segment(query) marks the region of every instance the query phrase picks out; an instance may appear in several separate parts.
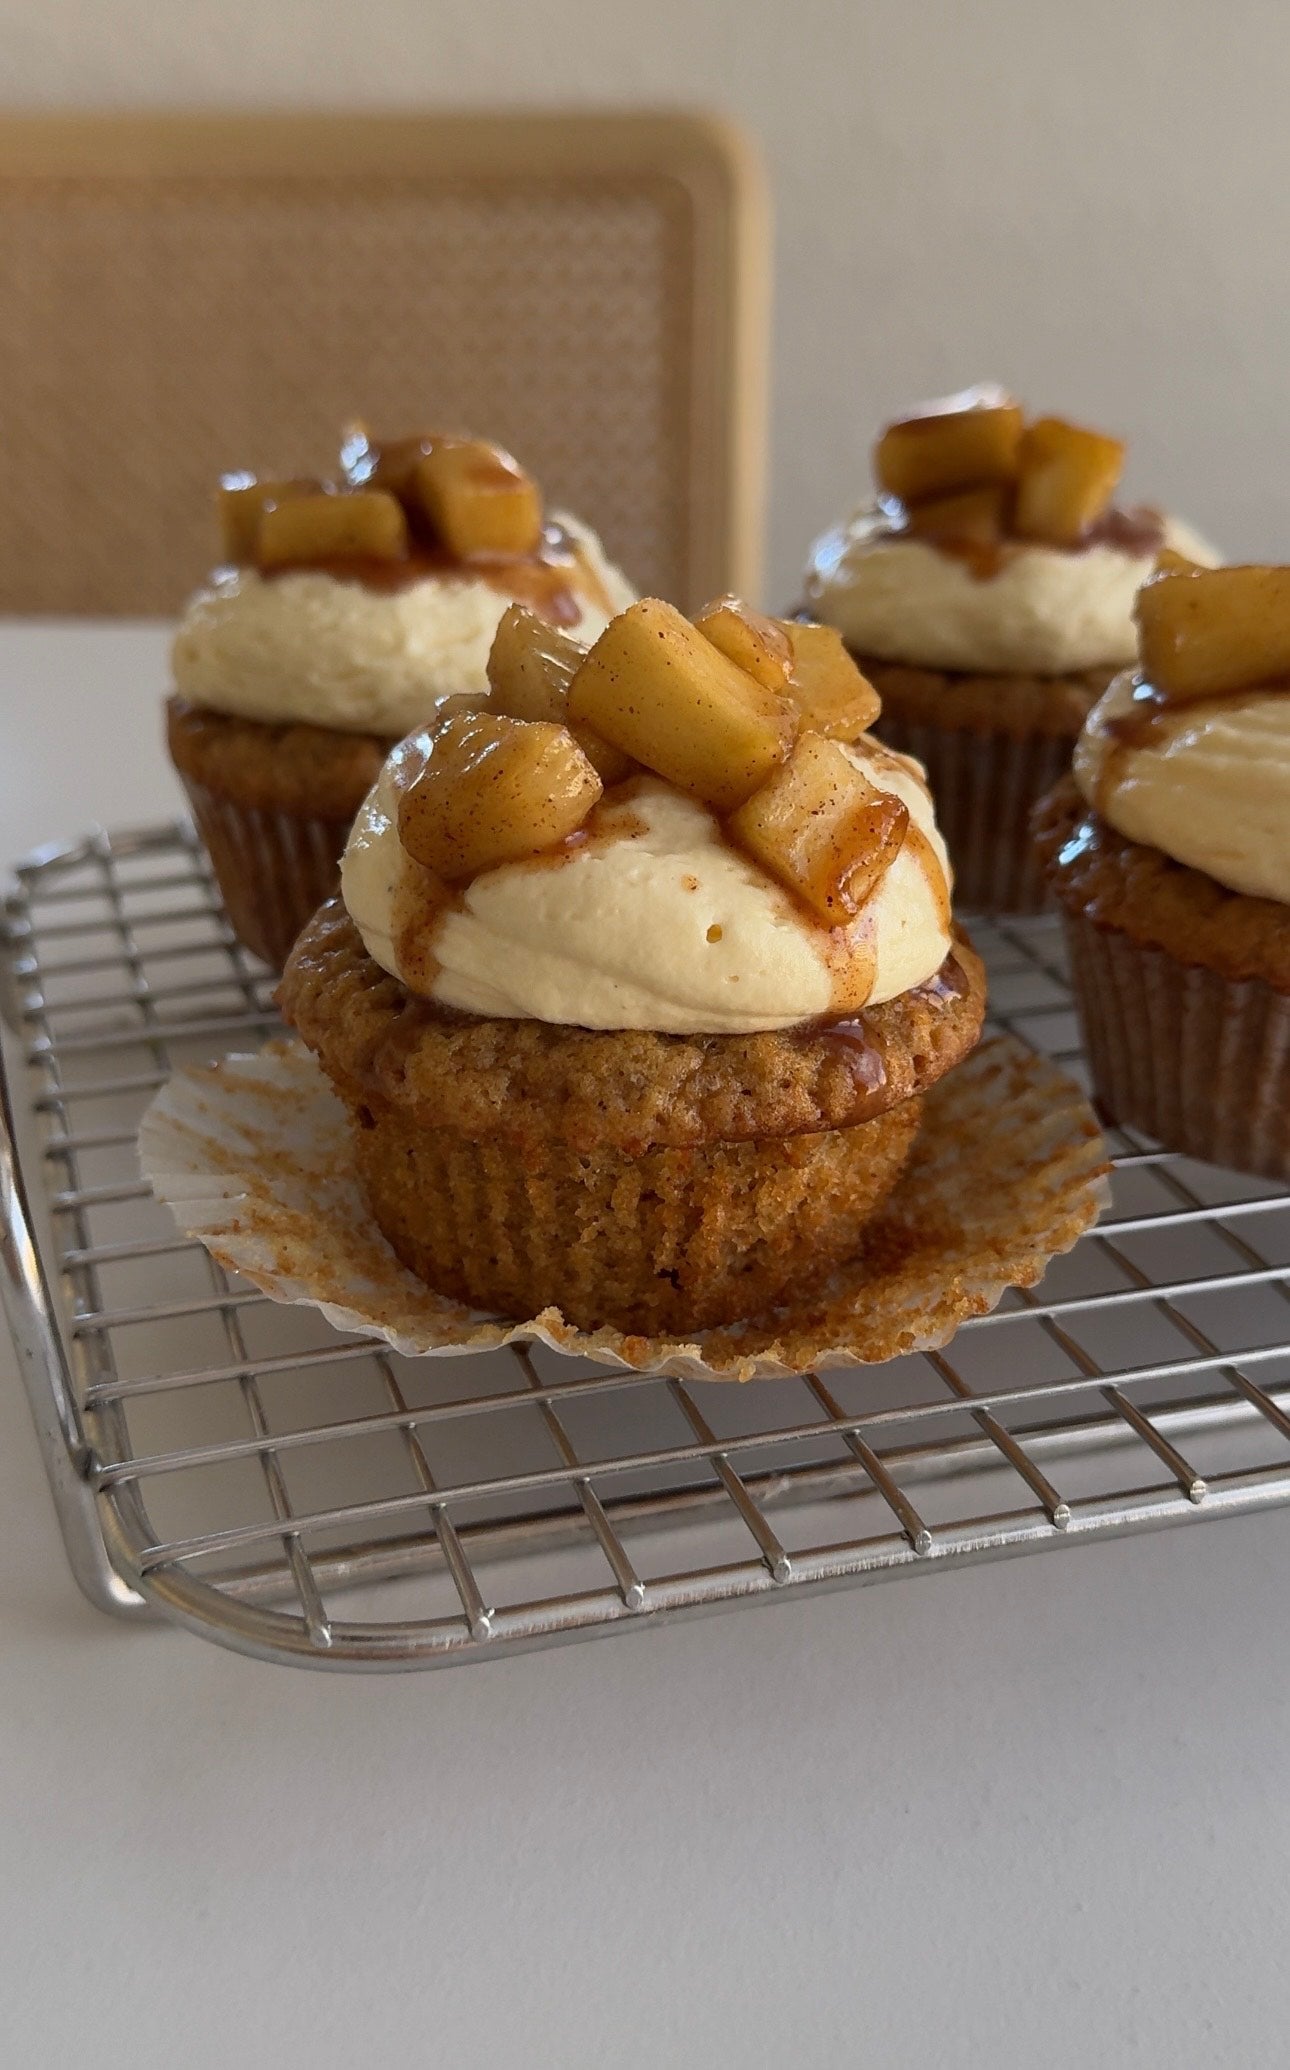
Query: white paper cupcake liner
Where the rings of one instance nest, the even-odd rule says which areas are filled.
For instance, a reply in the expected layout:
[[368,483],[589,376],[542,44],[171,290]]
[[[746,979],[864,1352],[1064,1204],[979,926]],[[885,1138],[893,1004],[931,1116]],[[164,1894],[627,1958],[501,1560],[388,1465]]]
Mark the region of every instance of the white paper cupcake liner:
[[142,1170],[183,1231],[277,1301],[314,1304],[339,1329],[375,1334],[403,1355],[461,1354],[527,1341],[614,1367],[722,1380],[783,1377],[820,1367],[873,1363],[944,1344],[964,1319],[990,1311],[1008,1286],[1028,1286],[1095,1221],[1107,1197],[1105,1147],[1089,1105],[1069,1078],[1009,1037],[987,1042],[927,1094],[924,1126],[906,1172],[887,1204],[862,1233],[856,1255],[819,1294],[759,1321],[709,1330],[690,1341],[573,1330],[553,1308],[527,1320],[488,1317],[434,1293],[400,1266],[369,1213],[352,1167],[347,1116],[310,1054],[297,1041],[274,1041],[258,1054],[178,1073],[151,1103],[139,1137]]

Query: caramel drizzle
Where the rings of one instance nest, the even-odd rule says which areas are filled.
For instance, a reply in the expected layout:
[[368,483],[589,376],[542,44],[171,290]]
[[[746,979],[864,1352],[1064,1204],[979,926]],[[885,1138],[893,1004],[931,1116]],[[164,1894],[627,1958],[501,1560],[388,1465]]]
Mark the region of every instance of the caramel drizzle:
[[[469,882],[450,887],[407,853],[399,842],[399,873],[393,886],[392,939],[402,980],[410,990],[428,997],[440,969],[436,945],[448,915],[465,910]],[[869,909],[873,896],[845,923],[829,926],[807,902],[771,876],[759,871],[767,889],[793,923],[809,926],[829,975],[831,1000],[828,1025],[860,1012],[871,998],[877,971],[876,924]],[[633,806],[650,773],[641,772],[606,790],[580,827],[554,845],[507,866],[528,871],[560,869],[594,849],[643,836],[648,830],[648,819]],[[933,901],[940,932],[951,932],[951,899],[945,873],[931,841],[910,814],[899,853],[909,852],[921,870]],[[747,863],[750,859],[717,820],[723,844]],[[879,766],[897,759],[880,749],[872,759]],[[405,765],[412,780],[423,764],[414,758]]]
[[391,932],[397,965],[406,989],[424,998],[429,998],[441,967],[436,948],[443,923],[450,912],[465,910],[464,892],[448,888],[436,875],[409,856],[400,846],[400,869],[393,888]]
[[[963,564],[977,581],[991,580],[1038,542],[1004,532],[996,541],[956,535],[948,531],[919,531],[915,512],[896,498],[882,494],[875,513],[865,522],[865,537],[874,540],[913,540]],[[1165,542],[1166,530],[1164,516],[1150,505],[1124,509],[1112,506],[1087,528],[1073,546],[1048,548],[1075,556],[1103,544],[1136,559],[1158,554]]]
[[1094,774],[1094,805],[1099,812],[1122,778],[1129,755],[1161,744],[1169,738],[1169,721],[1179,713],[1194,713],[1200,720],[1213,710],[1235,700],[1271,693],[1290,694],[1290,677],[1256,685],[1242,684],[1214,691],[1203,697],[1180,695],[1138,676],[1135,680],[1131,710],[1120,713],[1096,713],[1089,730],[1107,746]]
[[[855,1014],[828,1016],[806,1024],[791,1033],[803,1046],[824,1044],[827,1050],[840,1059],[856,1086],[863,1091],[878,1091],[886,1082],[885,1058],[865,1015]],[[910,989],[910,999],[923,1000],[939,1009],[948,1009],[968,992],[968,979],[953,949],[936,973],[921,985]]]
[[[452,887],[408,854],[398,842],[398,872],[392,888],[392,937],[396,960],[406,988],[428,997],[441,967],[436,946],[448,915],[465,910],[469,882]],[[534,871],[563,867],[589,850],[645,834],[649,822],[632,808],[643,778],[634,775],[605,791],[580,827],[557,843],[509,866]],[[424,761],[413,758],[405,765],[413,781]]]
[[302,572],[322,573],[337,581],[352,583],[379,594],[395,594],[426,579],[482,581],[508,599],[527,605],[550,623],[565,629],[578,626],[588,605],[608,618],[613,604],[579,542],[563,526],[547,522],[540,547],[531,556],[458,558],[441,548],[415,541],[406,557],[396,560],[324,557],[257,571],[266,582]]
[[949,934],[951,927],[951,896],[943,867],[926,833],[911,817],[907,832],[905,846],[911,851],[921,868],[937,911],[937,920],[940,931]]

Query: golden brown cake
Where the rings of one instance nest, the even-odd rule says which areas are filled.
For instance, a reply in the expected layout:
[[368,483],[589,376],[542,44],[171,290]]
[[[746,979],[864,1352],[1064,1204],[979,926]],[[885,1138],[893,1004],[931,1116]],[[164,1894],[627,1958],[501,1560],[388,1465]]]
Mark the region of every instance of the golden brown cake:
[[373,961],[339,900],[331,900],[303,933],[288,963],[280,1003],[354,1112],[356,1164],[377,1220],[402,1262],[440,1291],[505,1315],[526,1316],[554,1303],[575,1325],[672,1334],[761,1313],[790,1292],[808,1292],[854,1248],[856,1232],[895,1184],[918,1129],[921,1092],[976,1042],[985,986],[976,956],[961,942],[930,987],[855,1016],[840,1038],[826,1028],[738,1036],[607,1032],[456,1016],[421,1005]]
[[1074,773],[1039,805],[1034,824],[1036,852],[1063,914],[1097,1097],[1107,1116],[1196,1157],[1270,1176],[1290,1178],[1290,569],[1234,568],[1163,573],[1140,594],[1141,666],[1118,677],[1092,714],[1076,751]]
[[593,637],[633,593],[590,533],[568,516],[544,516],[537,488],[509,456],[482,442],[438,434],[377,445],[359,429],[345,438],[337,480],[225,478],[219,494],[223,563],[185,609],[172,651],[176,692],[168,711],[168,741],[238,938],[279,967],[297,931],[335,884],[344,838],[389,746],[428,715],[442,696],[486,692],[485,663],[493,634],[509,603],[520,597],[552,621]]
[[1204,560],[1213,556],[1189,531],[1148,508],[1118,509],[1113,502],[1125,450],[1118,441],[1052,417],[1026,421],[1020,405],[998,388],[986,386],[944,399],[886,427],[874,451],[877,499],[814,543],[805,576],[805,609],[838,628],[883,699],[879,738],[924,763],[956,873],[956,894],[966,908],[1002,913],[1036,911],[1046,894],[1027,833],[1033,803],[1068,769],[1073,745],[1092,706],[1133,652],[1131,605],[1135,591],[1173,544]]
[[724,599],[693,623],[650,598],[617,617],[587,654],[525,612],[508,613],[493,650],[488,706],[448,708],[390,756],[348,842],[340,898],[319,911],[289,957],[279,1000],[352,1114],[357,1169],[376,1219],[401,1260],[440,1292],[519,1319],[555,1306],[577,1327],[682,1334],[761,1313],[820,1284],[854,1247],[859,1229],[896,1183],[920,1123],[922,1094],[976,1043],[985,1003],[981,965],[950,921],[944,852],[919,772],[868,735],[876,701],[834,634],[768,620]]

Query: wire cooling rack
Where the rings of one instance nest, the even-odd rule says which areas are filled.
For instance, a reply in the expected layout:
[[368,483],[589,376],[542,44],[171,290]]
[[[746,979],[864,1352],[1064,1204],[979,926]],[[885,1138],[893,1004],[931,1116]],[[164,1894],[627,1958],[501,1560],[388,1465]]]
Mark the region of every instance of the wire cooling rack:
[[[0,944],[6,1137],[0,1141],[5,1296],[73,1570],[92,1602],[130,1616],[156,1611],[264,1658],[351,1667],[427,1666],[651,1623],[683,1611],[940,1568],[1290,1501],[1290,1194],[1117,1136],[1113,1209],[1042,1282],[962,1329],[949,1349],[868,1368],[737,1387],[605,1371],[539,1349],[410,1361],[266,1299],[180,1235],[138,1177],[134,1139],[142,1109],[173,1066],[256,1045],[276,1027],[269,976],[234,941],[192,830],[180,824],[40,851],[17,869]],[[993,1018],[1038,1050],[1082,1071],[1057,923],[1046,918],[973,929],[990,967]]]

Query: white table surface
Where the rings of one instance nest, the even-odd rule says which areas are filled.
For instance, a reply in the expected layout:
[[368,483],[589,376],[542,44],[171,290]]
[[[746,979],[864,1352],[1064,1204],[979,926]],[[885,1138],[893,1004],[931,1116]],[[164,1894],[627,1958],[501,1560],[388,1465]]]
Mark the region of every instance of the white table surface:
[[[383,2070],[394,2065],[784,2065],[966,2066],[1283,2065],[1290,2059],[1286,1937],[1290,1810],[1290,1513],[1269,1514],[703,1620],[617,1640],[421,1675],[355,1678],[256,1665],[171,1628],[124,1629],[89,1609],[69,1579],[7,1340],[0,1347],[0,2060],[23,2070],[87,2063],[147,2070]],[[0,627],[0,823],[8,856],[97,820],[119,825],[170,814],[178,803],[159,740],[166,640],[157,627]]]

